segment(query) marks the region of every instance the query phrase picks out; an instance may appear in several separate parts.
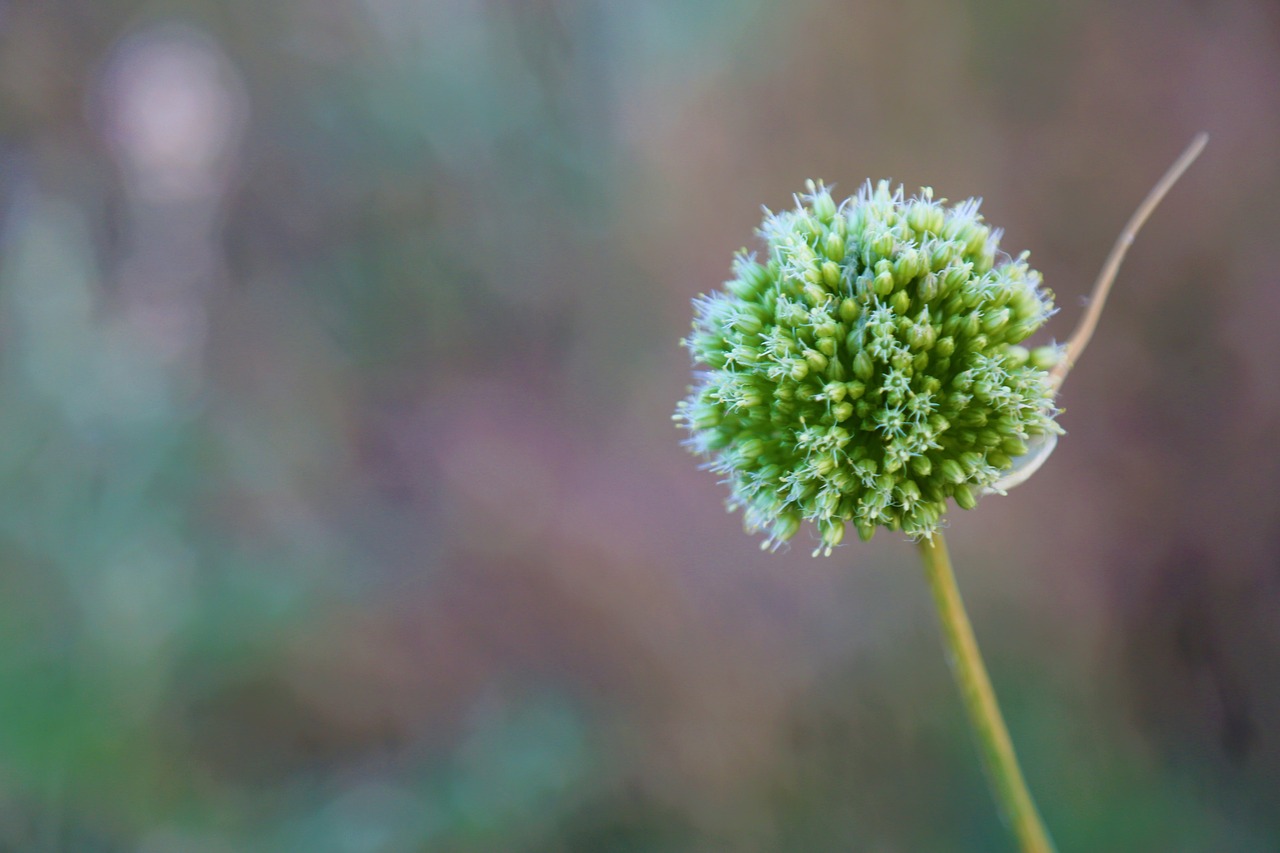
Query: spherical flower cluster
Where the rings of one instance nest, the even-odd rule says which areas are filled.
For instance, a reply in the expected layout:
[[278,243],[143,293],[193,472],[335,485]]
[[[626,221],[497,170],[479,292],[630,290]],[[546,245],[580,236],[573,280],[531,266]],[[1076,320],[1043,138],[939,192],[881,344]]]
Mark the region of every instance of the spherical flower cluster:
[[765,530],[773,547],[795,535],[804,519],[816,523],[826,553],[842,541],[848,522],[867,540],[880,525],[918,538],[934,533],[950,498],[967,510],[984,491],[999,491],[1001,478],[1034,443],[1056,435],[1054,392],[1047,372],[1059,355],[1053,346],[1030,351],[1020,346],[1052,313],[1052,299],[1023,255],[1015,260],[998,253],[999,232],[986,227],[973,200],[948,208],[927,189],[909,200],[884,181],[837,205],[824,185],[809,182],[794,211],[766,215],[759,232],[768,249],[764,259],[740,251],[724,290],[696,299],[693,332],[684,343],[704,369],[675,417],[689,432],[688,445],[729,482],[731,508],[742,508],[748,530]]

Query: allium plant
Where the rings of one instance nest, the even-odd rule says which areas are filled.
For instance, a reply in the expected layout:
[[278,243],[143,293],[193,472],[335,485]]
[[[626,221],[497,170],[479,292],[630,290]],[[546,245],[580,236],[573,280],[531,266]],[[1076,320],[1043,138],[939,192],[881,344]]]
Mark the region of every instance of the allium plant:
[[794,537],[804,519],[816,523],[826,553],[843,539],[848,522],[867,540],[880,525],[919,538],[934,533],[950,499],[967,510],[1028,452],[1028,442],[1058,431],[1049,370],[1059,356],[1054,346],[1030,351],[1021,346],[1052,314],[1052,300],[1024,254],[1015,259],[999,252],[999,234],[984,223],[974,200],[948,208],[927,189],[910,199],[884,181],[837,205],[827,188],[810,181],[795,210],[767,215],[760,229],[766,252],[759,258],[741,251],[725,290],[697,299],[694,331],[685,343],[705,369],[677,416],[690,429],[689,445],[730,483],[732,507],[741,507],[749,530],[765,529],[773,546]]
[[1130,219],[1099,274],[1090,306],[1067,344],[1028,349],[1022,345],[1054,313],[1051,296],[1023,254],[1014,259],[999,250],[999,232],[986,226],[973,199],[948,207],[926,188],[910,199],[886,182],[866,186],[838,205],[825,185],[810,181],[793,210],[767,214],[759,230],[765,248],[760,256],[740,250],[724,290],[696,299],[693,332],[685,343],[702,369],[674,417],[689,433],[687,445],[730,485],[729,508],[742,510],[748,531],[764,530],[764,545],[776,547],[794,537],[806,520],[815,524],[821,543],[815,553],[832,553],[851,523],[864,540],[881,527],[906,533],[919,544],[959,691],[981,747],[994,795],[1023,851],[1054,849],[1025,783],[958,591],[940,526],[949,501],[971,510],[982,493],[1003,493],[1032,475],[1057,444],[1056,393],[1093,333],[1124,254],[1147,217],[1208,141],[1202,133],[1162,178]]

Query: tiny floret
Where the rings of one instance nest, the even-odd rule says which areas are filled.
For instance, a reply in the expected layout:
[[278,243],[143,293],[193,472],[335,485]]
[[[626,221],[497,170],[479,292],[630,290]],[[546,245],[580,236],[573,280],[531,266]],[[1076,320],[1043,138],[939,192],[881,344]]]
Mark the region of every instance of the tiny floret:
[[1057,347],[1021,347],[1053,312],[1052,297],[1023,255],[1012,259],[998,249],[999,233],[986,226],[973,200],[949,207],[927,188],[910,200],[887,182],[865,185],[856,196],[837,204],[826,187],[811,181],[791,212],[767,213],[759,231],[766,250],[762,258],[740,250],[724,290],[696,299],[693,332],[684,342],[700,368],[688,397],[677,406],[676,421],[690,433],[686,444],[730,485],[729,508],[742,510],[747,530],[766,532],[764,547],[774,548],[796,535],[805,520],[813,523],[826,554],[843,540],[848,523],[866,540],[880,527],[923,538],[936,530],[951,499],[964,510],[974,507],[978,495],[1004,488],[1020,457],[1060,432],[1049,370],[1056,361]]

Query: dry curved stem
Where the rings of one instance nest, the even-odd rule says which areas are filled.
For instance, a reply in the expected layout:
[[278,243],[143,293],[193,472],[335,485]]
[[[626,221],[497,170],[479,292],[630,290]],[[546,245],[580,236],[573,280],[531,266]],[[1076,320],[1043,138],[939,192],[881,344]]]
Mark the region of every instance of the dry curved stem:
[[1121,264],[1129,247],[1134,241],[1138,232],[1165,195],[1200,154],[1208,140],[1208,133],[1200,132],[1152,189],[1136,210],[1117,239],[1093,287],[1087,311],[1065,346],[1062,358],[1050,373],[1051,386],[1055,391],[1059,388],[1091,339]]

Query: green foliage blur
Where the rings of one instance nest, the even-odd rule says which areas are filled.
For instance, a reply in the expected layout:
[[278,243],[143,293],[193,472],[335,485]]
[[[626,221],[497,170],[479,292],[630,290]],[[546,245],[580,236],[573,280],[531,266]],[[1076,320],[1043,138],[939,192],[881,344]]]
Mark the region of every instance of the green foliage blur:
[[945,667],[914,550],[894,536],[811,560],[809,544],[767,555],[722,508],[725,488],[683,451],[669,415],[688,384],[689,299],[718,286],[767,207],[783,209],[811,176],[853,192],[863,180],[890,177],[956,200],[977,194],[1011,254],[1027,248],[1064,309],[1037,343],[1066,337],[1104,253],[1133,206],[1195,130],[1211,132],[1211,148],[1138,239],[1096,340],[1067,388],[1060,449],[1029,484],[951,519],[952,554],[1030,783],[1062,850],[1280,851],[1280,660],[1275,363],[1280,363],[1274,247],[1280,179],[1280,24],[1270,4],[1244,1],[1035,6],[1004,1],[596,3],[561,0],[17,1],[0,3],[0,851],[391,853],[397,851],[982,851],[1009,849]]

